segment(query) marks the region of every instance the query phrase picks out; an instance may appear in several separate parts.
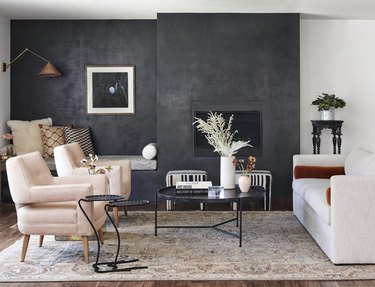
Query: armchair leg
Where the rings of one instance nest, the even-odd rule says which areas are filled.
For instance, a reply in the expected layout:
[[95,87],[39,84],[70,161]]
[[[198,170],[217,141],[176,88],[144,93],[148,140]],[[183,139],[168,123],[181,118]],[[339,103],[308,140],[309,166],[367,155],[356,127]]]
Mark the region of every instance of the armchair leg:
[[113,207],[113,215],[116,227],[120,226],[119,225],[119,220],[118,207]]
[[127,207],[125,206],[123,210],[124,210],[124,215],[127,216]]
[[23,238],[23,242],[21,256],[21,262],[24,262],[28,246],[30,237],[30,235],[24,234]]
[[82,236],[82,240],[84,255],[86,265],[87,264],[89,263],[89,245],[88,236]]
[[104,235],[103,228],[100,228],[98,231],[100,242],[102,246],[104,243]]
[[42,247],[44,238],[44,235],[40,235],[39,238],[39,247]]

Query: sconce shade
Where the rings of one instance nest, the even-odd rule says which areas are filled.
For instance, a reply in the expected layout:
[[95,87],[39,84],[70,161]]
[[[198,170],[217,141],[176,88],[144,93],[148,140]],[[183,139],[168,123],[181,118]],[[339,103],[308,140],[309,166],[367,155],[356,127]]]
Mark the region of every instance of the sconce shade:
[[61,74],[54,65],[49,62],[41,69],[41,71],[37,74],[43,77],[54,77],[61,76]]
[[40,76],[45,77],[54,77],[61,76],[61,74],[54,65],[51,64],[50,61],[38,54],[34,52],[27,48],[24,50],[17,56],[8,64],[4,63],[2,63],[2,71],[4,72],[16,61],[27,52],[28,52],[39,58],[47,63],[42,69],[39,73]]

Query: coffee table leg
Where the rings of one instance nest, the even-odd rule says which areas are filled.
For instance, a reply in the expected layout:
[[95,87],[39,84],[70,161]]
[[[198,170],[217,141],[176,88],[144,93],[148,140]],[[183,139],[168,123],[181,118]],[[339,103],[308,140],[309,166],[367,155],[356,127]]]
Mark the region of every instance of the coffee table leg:
[[[239,210],[240,209],[236,208],[236,227],[240,226],[239,225]],[[237,207],[238,207],[238,203],[236,202]]]
[[242,201],[240,198],[239,202],[240,208],[240,216],[239,221],[240,221],[239,225],[240,223],[240,228],[239,243],[239,247],[242,247]]
[[157,217],[158,201],[158,191],[156,191],[155,194],[155,236],[157,236]]

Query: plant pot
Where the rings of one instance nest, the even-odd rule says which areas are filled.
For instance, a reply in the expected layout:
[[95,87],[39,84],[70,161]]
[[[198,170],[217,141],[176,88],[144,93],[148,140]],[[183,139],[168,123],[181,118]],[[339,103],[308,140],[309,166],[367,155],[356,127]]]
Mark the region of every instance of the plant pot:
[[230,156],[232,157],[221,157],[220,162],[220,185],[224,187],[226,189],[234,189],[235,187],[235,167],[233,163],[234,157],[235,156]]
[[251,184],[251,180],[249,176],[245,175],[241,175],[238,180],[238,184],[241,191],[242,192],[249,192]]
[[332,107],[328,110],[324,110],[320,111],[320,119],[323,120],[334,120],[335,116],[335,111],[334,107]]

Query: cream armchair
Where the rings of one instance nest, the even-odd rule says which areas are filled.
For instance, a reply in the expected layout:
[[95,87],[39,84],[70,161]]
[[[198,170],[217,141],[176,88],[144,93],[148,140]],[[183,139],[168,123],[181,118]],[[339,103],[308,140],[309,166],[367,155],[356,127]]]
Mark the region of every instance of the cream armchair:
[[[79,144],[80,143],[73,143],[60,146],[54,148],[54,156],[57,173],[59,177],[85,175],[89,174],[87,168],[81,167],[81,160],[85,158],[85,156]],[[100,167],[110,166],[114,169],[106,174],[109,180],[109,193],[123,196],[126,200],[130,197],[131,191],[131,165],[129,160],[101,161],[99,156],[99,161],[96,162],[97,166]],[[116,226],[119,226],[118,212],[118,208],[114,207],[113,210],[113,214]],[[124,209],[125,216],[127,213],[125,207]]]
[[[23,243],[21,257],[21,262],[25,261],[30,235],[39,235],[39,246],[42,247],[44,235],[78,235],[82,236],[82,240],[85,260],[88,264],[89,258],[88,237],[94,233],[87,220],[78,205],[78,200],[88,195],[97,194],[105,194],[107,190],[107,181],[104,175],[90,175],[79,177],[68,177],[60,178],[52,176],[45,162],[39,152],[34,152],[7,159],[6,166],[10,192],[16,208],[18,229],[23,235]],[[106,202],[97,202],[91,203],[83,202],[82,207],[92,221],[103,243],[103,235],[102,228],[106,220],[105,206]]]

